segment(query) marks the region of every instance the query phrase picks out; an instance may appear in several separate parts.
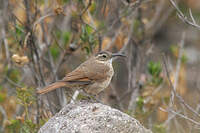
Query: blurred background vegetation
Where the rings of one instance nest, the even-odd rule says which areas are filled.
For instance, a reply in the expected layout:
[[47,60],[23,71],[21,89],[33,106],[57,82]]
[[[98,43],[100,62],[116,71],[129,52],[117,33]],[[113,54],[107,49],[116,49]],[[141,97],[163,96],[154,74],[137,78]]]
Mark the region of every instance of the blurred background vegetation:
[[[127,59],[124,60],[120,59],[113,62],[115,74],[109,87],[98,97],[104,103],[120,110],[138,119],[146,128],[150,129],[155,133],[198,133],[200,129],[200,73],[199,69],[200,65],[200,56],[199,52],[200,48],[200,25],[200,1],[196,0],[179,0],[175,1],[169,0],[0,0],[0,111],[0,132],[13,133],[20,132],[31,133],[37,132],[40,127],[66,104],[74,101],[69,97],[65,99],[62,88],[43,96],[38,96],[35,92],[48,84],[60,79],[67,73],[71,71],[88,58],[99,51],[104,50],[115,52],[121,52],[127,55]],[[76,99],[79,100],[83,97],[80,93]],[[76,96],[77,92],[71,92],[72,96]]]

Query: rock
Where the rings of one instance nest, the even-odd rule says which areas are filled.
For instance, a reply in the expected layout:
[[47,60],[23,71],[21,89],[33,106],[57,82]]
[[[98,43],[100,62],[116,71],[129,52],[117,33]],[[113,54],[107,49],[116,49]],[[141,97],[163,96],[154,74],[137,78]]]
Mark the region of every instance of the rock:
[[106,105],[99,103],[78,102],[76,103],[72,103],[67,105],[58,113],[47,122],[40,128],[39,133],[150,133],[152,132],[148,130],[143,127],[137,120],[122,112],[116,109],[114,109]]

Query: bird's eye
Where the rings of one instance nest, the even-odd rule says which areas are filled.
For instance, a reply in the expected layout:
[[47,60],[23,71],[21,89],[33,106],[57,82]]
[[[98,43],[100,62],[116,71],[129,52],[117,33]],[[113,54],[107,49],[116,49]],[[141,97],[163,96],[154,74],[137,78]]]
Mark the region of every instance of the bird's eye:
[[104,58],[108,57],[104,54],[101,56]]

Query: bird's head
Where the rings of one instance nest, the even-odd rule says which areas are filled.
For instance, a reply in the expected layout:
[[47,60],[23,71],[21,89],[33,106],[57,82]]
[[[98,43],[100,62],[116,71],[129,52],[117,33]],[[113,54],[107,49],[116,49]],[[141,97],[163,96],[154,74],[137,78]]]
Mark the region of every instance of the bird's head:
[[98,53],[95,55],[95,58],[99,61],[105,62],[110,61],[111,63],[113,58],[118,56],[125,57],[127,57],[125,55],[118,53],[113,53],[106,51],[102,51]]

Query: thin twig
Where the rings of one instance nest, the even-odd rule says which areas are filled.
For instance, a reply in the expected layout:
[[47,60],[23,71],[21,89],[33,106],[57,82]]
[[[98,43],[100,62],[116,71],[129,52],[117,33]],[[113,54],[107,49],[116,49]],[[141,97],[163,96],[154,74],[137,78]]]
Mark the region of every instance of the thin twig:
[[14,17],[21,25],[25,25],[13,12],[11,12]]
[[[184,32],[183,31],[181,40],[180,44],[179,53],[177,62],[176,67],[176,69],[174,81],[174,88],[176,92],[176,90],[179,78],[179,74],[181,65],[181,61],[183,53],[183,49],[185,42],[185,37],[186,33]],[[181,106],[185,116],[187,116],[187,111],[186,113],[185,107],[182,103]],[[192,127],[191,126],[191,124],[187,121],[188,126]],[[175,100],[173,99],[172,99],[173,101]],[[176,118],[175,121],[176,123]]]
[[193,22],[193,23],[197,25],[197,24],[194,18],[190,7],[189,12],[190,16]]
[[87,6],[81,13],[79,16],[82,23],[87,25],[92,28],[92,29],[96,31],[96,28],[89,24],[84,21],[83,18],[84,13],[87,11],[92,4],[92,0],[89,0],[89,2]]
[[5,75],[5,79],[11,84],[19,88],[22,88],[22,86],[14,82],[6,76]]
[[104,30],[111,31],[116,24],[122,19],[120,18],[124,18],[125,16],[125,18],[131,15],[133,15],[134,11],[138,8],[139,8],[143,1],[148,1],[146,0],[136,0],[135,2],[130,5],[127,5],[124,9],[126,10],[122,11],[122,14],[115,20],[113,22],[110,26],[109,24],[109,27],[104,26],[93,33],[95,34],[99,33],[99,32]]
[[4,44],[6,56],[6,58],[8,62],[8,68],[10,68],[10,62],[11,64],[10,55],[8,44],[8,42],[6,36],[5,30],[3,27],[2,30],[1,33],[2,31],[2,36]]
[[89,0],[89,2],[86,8],[82,11],[80,15],[80,16],[82,20],[82,15],[84,15],[84,14],[89,8],[92,4],[92,0]]
[[34,31],[37,24],[38,24],[46,18],[52,16],[56,15],[54,13],[50,13],[48,14],[47,14],[41,17],[36,21],[34,22],[33,26],[32,30],[33,28],[33,32]]
[[[176,10],[177,12],[178,17],[185,23],[194,27],[198,29],[199,31],[200,29],[200,25],[197,25],[195,21],[194,20],[193,15],[190,15],[190,16],[192,20],[192,21],[187,18],[179,8],[176,4],[175,1],[171,0],[169,0],[170,2]],[[192,14],[191,12],[190,14]]]
[[144,0],[137,0],[131,5],[132,6],[128,5],[127,9],[125,8],[127,11],[128,9],[128,11],[119,16],[118,19],[115,20],[107,30],[108,31],[110,31],[114,26],[116,24],[122,19],[120,18],[127,17],[133,14],[136,9],[139,8],[143,1],[146,1]]
[[164,112],[170,112],[178,116],[180,116],[180,117],[190,121],[191,122],[199,126],[200,126],[200,123],[186,116],[171,109],[167,109],[167,110],[163,108],[160,108],[160,110],[162,110]]
[[74,102],[77,98],[79,94],[79,92],[80,91],[76,90],[73,95],[71,99],[70,103],[74,103]]
[[3,118],[1,118],[2,120],[1,119],[2,122],[0,128],[0,132],[3,132],[4,130],[4,123],[7,119],[7,115],[5,109],[3,108],[4,107],[0,105],[0,113],[1,113]]
[[183,53],[183,49],[185,42],[185,32],[182,33],[182,38],[180,44],[179,53],[177,62],[176,67],[175,77],[174,82],[174,88],[176,92],[176,90],[179,78],[179,74],[181,65],[181,61]]
[[186,104],[186,102],[184,100],[180,95],[176,93],[175,89],[171,80],[170,77],[169,73],[170,73],[167,67],[166,58],[164,54],[163,57],[163,62],[167,77],[168,80],[171,88],[172,88],[173,93],[177,98],[181,104],[182,104],[188,109],[199,117],[200,117],[200,114],[193,109],[190,105]]

